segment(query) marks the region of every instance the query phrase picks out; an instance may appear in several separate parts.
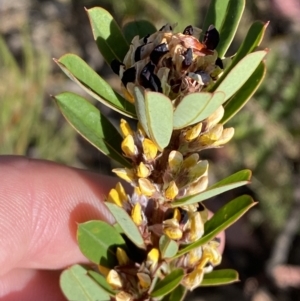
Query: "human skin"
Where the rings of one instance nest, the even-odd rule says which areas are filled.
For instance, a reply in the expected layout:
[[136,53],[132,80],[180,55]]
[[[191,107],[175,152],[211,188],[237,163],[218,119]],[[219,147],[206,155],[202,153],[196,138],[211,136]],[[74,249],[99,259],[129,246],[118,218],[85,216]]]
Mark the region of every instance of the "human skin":
[[[51,162],[12,156],[0,156],[0,299],[4,301],[19,300],[26,301],[33,300],[54,301],[66,300],[59,289],[59,277],[61,270],[75,263],[87,263],[86,259],[81,253],[77,245],[76,238],[77,224],[90,220],[100,219],[112,223],[113,219],[102,202],[111,188],[116,184],[116,179],[83,170],[68,167]],[[224,246],[224,234],[221,234],[221,251]]]

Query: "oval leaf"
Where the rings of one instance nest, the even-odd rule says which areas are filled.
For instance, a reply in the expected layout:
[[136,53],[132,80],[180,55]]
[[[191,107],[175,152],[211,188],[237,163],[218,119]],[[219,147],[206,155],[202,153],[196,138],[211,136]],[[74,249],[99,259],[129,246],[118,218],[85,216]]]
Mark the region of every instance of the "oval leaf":
[[162,300],[163,301],[183,301],[187,291],[184,286],[180,285],[179,285],[169,294],[165,296]]
[[146,113],[145,100],[144,96],[143,91],[140,87],[135,86],[133,90],[135,102],[135,106],[138,118],[138,120],[142,126],[148,137],[150,137],[150,135],[148,127]]
[[127,167],[131,167],[131,165],[122,155],[121,145],[122,139],[121,135],[103,114],[95,107],[84,98],[71,92],[64,92],[54,97],[59,108],[66,119],[74,128],[81,135],[104,154],[120,163],[121,164]]
[[183,270],[181,269],[178,269],[174,270],[169,274],[161,281],[157,282],[153,290],[150,294],[153,297],[161,297],[169,293],[175,289],[180,283],[183,278],[184,274]]
[[245,0],[230,0],[226,11],[226,16],[225,14],[224,20],[220,29],[220,41],[216,49],[218,53],[219,57],[223,57],[226,53],[235,35],[245,7]]
[[115,251],[116,247],[126,248],[125,242],[121,235],[110,225],[102,221],[90,221],[85,223],[79,224],[77,234],[77,238],[80,250],[86,257],[96,264],[100,264],[107,267],[113,266],[117,263],[115,255]]
[[201,113],[209,103],[213,95],[211,93],[205,92],[201,92],[197,93],[192,93],[184,97],[181,101],[177,107],[174,112],[173,127],[176,129],[180,129],[185,127],[189,125],[197,116],[201,114]]
[[250,196],[244,195],[233,200],[228,203],[215,213],[213,217],[204,224],[205,231],[203,237],[197,241],[185,247],[178,252],[173,258],[177,258],[190,251],[196,248],[201,246],[206,243],[212,239],[222,231],[229,227],[229,226],[235,222],[243,215],[252,207],[256,204]]
[[68,300],[77,301],[105,301],[110,300],[110,296],[93,280],[87,275],[87,270],[83,267],[79,265],[73,265],[73,266],[63,271],[60,277],[60,286],[64,294]]
[[65,73],[69,78],[75,82],[89,94],[96,99],[108,107],[122,114],[132,118],[136,118],[135,108],[133,104],[132,104],[120,95],[114,91],[108,83],[104,80],[89,66],[79,57],[73,54],[67,54],[56,60],[55,58],[54,60],[58,65]]
[[204,32],[203,31],[203,35],[205,32],[209,27],[209,26],[213,24],[218,31],[220,32],[226,16],[227,10],[230,0],[211,0],[208,8],[206,12],[206,14],[203,25],[202,27]]
[[212,89],[216,91],[220,91],[224,92],[226,96],[225,101],[227,100],[237,92],[250,77],[254,72],[267,53],[268,52],[265,50],[259,51],[249,54],[240,61],[229,73],[218,86],[218,81]]
[[149,130],[150,138],[157,144],[158,148],[162,151],[169,144],[173,129],[173,106],[170,99],[161,93],[155,92],[145,91],[145,106],[146,110],[147,126]]
[[151,35],[157,31],[154,25],[150,22],[146,20],[138,20],[136,21],[132,21],[125,24],[122,30],[125,37],[128,43],[131,43],[132,39],[136,36],[138,36],[141,38],[149,34]]
[[117,222],[123,230],[126,235],[134,244],[140,248],[145,248],[144,241],[139,230],[131,218],[126,211],[122,208],[116,205],[111,203],[105,202],[105,204],[114,217]]
[[201,286],[213,286],[231,284],[231,283],[239,281],[239,277],[238,273],[234,270],[230,269],[225,269],[221,270],[213,270],[213,271],[209,273],[204,275],[203,282],[202,280]]
[[234,96],[225,103],[224,107],[225,111],[222,119],[220,123],[224,124],[232,118],[235,114],[241,110],[250,99],[256,91],[261,84],[265,76],[266,72],[266,68],[265,63],[261,62],[255,71],[251,76],[247,82],[242,86]]
[[174,241],[170,239],[165,235],[162,235],[159,241],[159,249],[161,253],[162,258],[170,258],[176,255],[176,254],[178,250],[178,244]]
[[122,62],[129,48],[129,46],[118,25],[109,12],[104,9],[100,7],[96,7],[87,10],[91,25],[94,38],[101,53],[108,64],[110,64],[112,60],[116,59]]
[[242,170],[220,181],[208,188],[203,192],[177,200],[172,203],[172,207],[176,207],[186,205],[197,203],[213,197],[220,194],[238,187],[248,184],[251,178],[252,174],[250,170]]

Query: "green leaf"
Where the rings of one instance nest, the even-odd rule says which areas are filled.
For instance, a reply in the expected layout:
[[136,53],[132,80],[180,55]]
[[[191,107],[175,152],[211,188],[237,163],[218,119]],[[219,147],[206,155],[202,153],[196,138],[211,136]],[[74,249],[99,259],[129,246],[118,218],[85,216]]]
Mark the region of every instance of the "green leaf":
[[161,93],[155,92],[145,91],[145,105],[147,122],[147,126],[149,130],[150,138],[157,144],[158,148],[162,151],[169,144],[173,129],[173,106],[170,99]]
[[204,275],[203,282],[202,280],[201,286],[213,286],[229,284],[235,282],[239,281],[239,277],[238,273],[234,270],[230,269],[225,269],[221,270],[213,270],[213,271],[209,273]]
[[80,250],[86,257],[96,264],[100,264],[107,267],[113,266],[117,263],[115,255],[115,251],[117,247],[126,248],[125,242],[121,235],[110,225],[105,222],[101,221],[89,221],[78,225],[77,238]]
[[161,253],[162,258],[170,258],[176,255],[176,254],[178,250],[178,244],[174,241],[170,239],[165,235],[162,235],[159,241],[159,249]]
[[135,224],[132,219],[124,209],[114,204],[107,202],[105,202],[105,204],[114,217],[115,219],[123,230],[127,237],[136,245],[140,248],[145,248],[144,241],[139,230]]
[[94,38],[101,53],[108,64],[110,64],[113,59],[116,59],[122,62],[126,54],[129,49],[129,46],[118,25],[109,12],[104,9],[100,7],[95,7],[87,10],[90,21]]
[[145,100],[144,96],[143,91],[140,87],[135,86],[133,91],[134,95],[136,111],[138,118],[138,120],[146,133],[149,138],[150,136],[148,126],[146,113]]
[[175,129],[179,129],[183,128],[187,126],[199,115],[200,115],[203,110],[208,106],[213,95],[211,93],[205,92],[201,92],[197,93],[192,93],[184,97],[176,108],[174,112],[173,121],[173,126]]
[[125,24],[122,30],[123,30],[123,33],[128,43],[131,43],[132,39],[136,36],[138,35],[141,38],[149,34],[151,35],[152,34],[157,31],[154,25],[150,22],[146,20],[135,20],[137,21],[132,21]]
[[95,107],[84,98],[76,94],[69,92],[64,92],[54,97],[59,108],[66,119],[74,128],[81,135],[104,154],[120,163],[121,164],[127,167],[131,167],[131,164],[123,157],[121,148],[122,138],[120,134],[104,115]]
[[105,301],[110,300],[110,296],[93,280],[87,275],[88,270],[79,265],[73,265],[73,266],[63,271],[60,277],[60,286],[64,294],[68,300],[73,301]]
[[155,298],[157,297],[161,297],[169,293],[175,289],[180,283],[183,278],[184,274],[183,270],[181,269],[175,269],[169,274],[161,281],[158,281],[150,295]]
[[116,293],[112,288],[107,282],[105,277],[99,273],[89,269],[88,274],[93,280],[97,282],[102,289],[109,295],[114,296]]
[[203,35],[205,32],[209,27],[209,26],[213,24],[218,31],[220,32],[221,29],[227,13],[227,8],[229,4],[230,0],[211,0],[208,8],[206,12],[206,14],[202,28],[203,30]]
[[266,67],[265,65],[262,61],[246,83],[242,86],[234,96],[225,103],[224,108],[225,110],[224,115],[220,123],[224,124],[232,118],[237,112],[241,110],[250,99],[256,91],[261,84],[265,76],[266,72]]
[[162,300],[163,301],[183,301],[187,291],[184,286],[180,285],[179,285],[169,294],[165,296]]
[[256,70],[258,66],[266,55],[268,51],[264,50],[263,51],[259,51],[251,53],[246,56],[240,61],[237,64],[222,81],[218,81],[212,88],[212,90],[224,92],[226,96],[224,101],[228,100],[231,97],[240,89]]
[[204,224],[205,231],[203,237],[197,241],[193,243],[186,246],[177,253],[173,258],[177,258],[194,249],[201,246],[206,243],[212,239],[221,232],[223,231],[236,221],[243,215],[252,207],[256,204],[250,196],[244,195],[233,200],[228,203],[215,213],[213,217]]
[[187,205],[197,203],[213,197],[220,194],[238,187],[248,184],[251,178],[252,174],[250,170],[242,170],[220,181],[208,188],[203,192],[177,200],[172,203],[172,207],[178,207],[183,205]]
[[230,0],[227,8],[225,17],[219,32],[220,34],[220,41],[216,49],[220,58],[224,57],[234,37],[238,27],[241,18],[245,7],[245,0]]
[[[260,45],[269,22],[265,23],[264,23],[260,21],[255,21],[250,27],[246,36],[233,59],[229,69],[231,69],[243,58],[248,54],[252,52],[256,47]],[[226,75],[227,70],[226,69],[224,73],[222,76],[226,77],[225,73]]]
[[215,112],[217,108],[219,108],[225,101],[225,95],[222,91],[218,91],[212,94],[207,92],[192,93],[185,96],[175,110],[174,115],[174,123],[173,125],[175,129],[179,129],[201,121],[205,119]]
[[73,54],[67,54],[58,59],[53,59],[69,78],[75,82],[89,94],[96,99],[108,107],[124,115],[132,118],[136,118],[135,106],[125,99],[120,95],[114,91],[108,83],[104,80],[89,66],[79,57]]

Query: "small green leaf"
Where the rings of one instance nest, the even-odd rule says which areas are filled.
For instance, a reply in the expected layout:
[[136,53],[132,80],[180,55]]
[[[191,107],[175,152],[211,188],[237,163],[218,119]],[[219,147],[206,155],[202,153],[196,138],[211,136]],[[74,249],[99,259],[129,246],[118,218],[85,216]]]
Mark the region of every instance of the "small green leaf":
[[104,9],[100,7],[95,7],[87,10],[90,21],[94,38],[101,53],[108,64],[114,59],[121,61],[123,60],[129,48],[129,46],[118,25],[109,12]]
[[220,58],[224,57],[234,37],[240,21],[245,7],[245,0],[230,0],[227,7],[226,14],[224,20],[220,29],[220,41],[216,49]]
[[169,293],[175,289],[180,283],[183,278],[184,274],[183,270],[182,269],[178,269],[174,270],[169,274],[161,281],[158,281],[150,295],[155,298],[157,297],[161,297]]
[[89,270],[88,273],[89,276],[100,285],[101,288],[109,295],[114,296],[116,293],[112,288],[107,282],[105,277],[99,273],[96,272],[92,270]]
[[120,163],[121,164],[127,167],[131,167],[131,165],[122,155],[121,145],[122,139],[120,134],[104,115],[95,107],[84,98],[71,92],[64,92],[54,97],[59,108],[66,119],[74,128],[81,135],[104,154]]
[[165,296],[162,300],[163,301],[183,301],[187,291],[184,287],[185,286],[179,285],[169,294]]
[[[248,54],[252,52],[256,47],[260,45],[269,22],[265,23],[264,23],[260,21],[255,21],[251,26],[246,36],[238,50],[236,54],[233,58],[232,62],[230,66],[231,69],[243,58]],[[225,74],[221,75],[225,77]],[[226,73],[227,69],[226,71],[224,73]]]
[[138,118],[139,121],[142,126],[148,137],[150,137],[148,126],[146,113],[145,100],[144,96],[143,91],[140,87],[135,86],[134,89],[134,95],[136,111]]
[[136,118],[135,106],[125,99],[120,95],[114,91],[108,83],[104,80],[89,66],[79,57],[73,54],[66,54],[57,60],[53,59],[69,78],[75,82],[89,94],[96,99],[105,105],[114,110],[124,115],[132,118]]
[[224,285],[239,281],[239,277],[238,273],[234,270],[230,269],[224,269],[222,270],[213,270],[213,271],[209,273],[204,275],[203,282],[202,280],[201,286],[211,286]]
[[236,221],[243,215],[252,207],[256,204],[250,196],[245,195],[237,198],[233,200],[228,203],[215,213],[213,217],[204,224],[205,229],[203,237],[197,241],[193,243],[186,246],[177,253],[173,258],[177,258],[190,251],[196,248],[201,246],[209,241]]
[[136,21],[132,21],[125,24],[122,30],[123,30],[123,33],[128,43],[132,43],[131,42],[134,37],[138,35],[141,38],[149,34],[151,35],[152,34],[157,31],[154,25],[150,22],[146,20],[138,20]]
[[206,14],[202,28],[204,32],[203,31],[203,35],[205,32],[209,27],[209,26],[213,24],[218,31],[220,32],[221,28],[226,16],[227,10],[230,0],[211,0],[208,9],[207,8]]
[[115,255],[115,251],[116,247],[126,248],[125,242],[121,235],[110,225],[102,221],[90,221],[78,225],[77,238],[80,250],[86,257],[96,264],[100,264],[107,267],[113,266],[117,263]]
[[149,130],[150,138],[156,143],[158,147],[161,151],[169,144],[173,129],[173,106],[170,99],[161,93],[155,92],[145,91],[145,106],[146,110],[147,126]]
[[116,205],[111,203],[105,202],[105,204],[114,217],[115,219],[123,230],[126,235],[134,244],[140,248],[145,248],[144,241],[139,230],[135,224],[134,223],[132,219],[124,209]]
[[234,96],[225,103],[224,108],[225,110],[224,115],[220,123],[224,124],[232,118],[237,112],[241,110],[256,91],[261,84],[265,76],[266,72],[266,67],[265,65],[262,61],[257,68],[246,83],[242,86]]
[[221,82],[218,81],[212,88],[212,90],[224,92],[226,96],[224,101],[228,100],[232,96],[240,89],[251,76],[257,68],[258,66],[266,55],[268,51],[264,50],[263,51],[259,51],[251,53],[246,56],[240,61],[237,64]]
[[197,203],[213,197],[220,194],[238,187],[248,184],[250,180],[252,174],[250,170],[242,170],[220,181],[208,188],[203,192],[177,200],[172,203],[172,207],[176,207]]
[[170,239],[165,235],[162,235],[159,241],[159,249],[161,253],[162,258],[170,258],[176,255],[176,254],[178,250],[178,244],[174,241]]
[[176,129],[180,129],[185,127],[189,125],[197,116],[201,114],[201,113],[210,102],[211,97],[212,99],[212,94],[207,92],[201,92],[197,93],[192,93],[184,97],[176,108],[174,112],[173,127]]
[[60,277],[60,286],[64,294],[68,300],[73,301],[105,301],[110,300],[110,296],[92,279],[87,275],[88,271],[83,267],[79,265],[73,265],[73,266],[63,271]]

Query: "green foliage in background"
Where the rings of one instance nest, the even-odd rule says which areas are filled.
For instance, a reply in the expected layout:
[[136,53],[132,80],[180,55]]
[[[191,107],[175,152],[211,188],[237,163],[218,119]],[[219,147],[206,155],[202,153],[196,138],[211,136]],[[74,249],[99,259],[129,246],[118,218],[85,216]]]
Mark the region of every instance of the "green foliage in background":
[[0,154],[30,155],[30,157],[41,158],[69,164],[73,164],[75,160],[74,146],[75,142],[75,134],[65,123],[58,114],[53,103],[49,102],[49,97],[46,93],[47,81],[49,77],[51,61],[49,55],[36,51],[29,38],[28,30],[24,30],[22,34],[23,45],[22,50],[22,60],[21,65],[17,60],[8,47],[4,39],[0,35],[0,64],[1,68],[0,77],[1,84],[0,89]]

